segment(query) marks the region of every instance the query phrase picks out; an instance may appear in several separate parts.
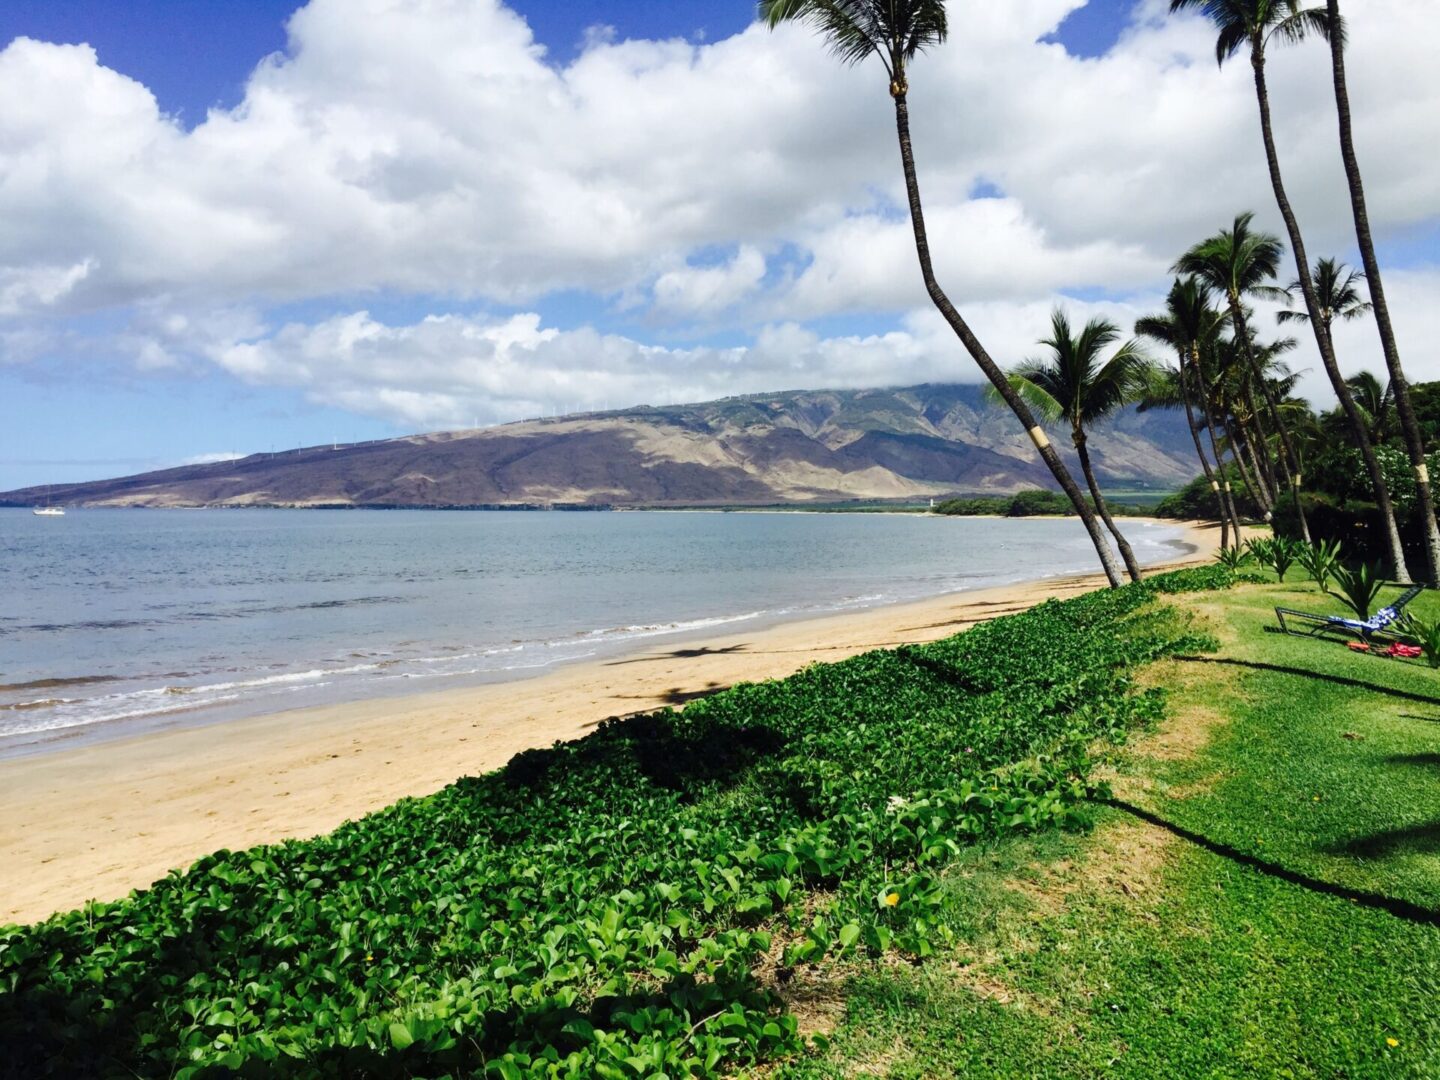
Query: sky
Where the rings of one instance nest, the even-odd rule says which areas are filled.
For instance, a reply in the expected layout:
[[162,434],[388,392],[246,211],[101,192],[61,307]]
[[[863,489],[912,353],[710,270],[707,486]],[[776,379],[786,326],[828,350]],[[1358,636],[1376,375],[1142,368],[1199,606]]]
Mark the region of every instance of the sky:
[[[168,0],[6,0],[0,25],[0,488],[98,478],[255,451],[771,390],[979,380],[977,371],[928,304],[914,260],[885,77],[877,63],[842,67],[804,27],[759,27],[745,0]],[[913,64],[910,103],[920,175],[939,278],[1002,364],[1030,356],[1054,306],[1128,325],[1161,303],[1175,257],[1244,210],[1283,233],[1263,163],[1248,63],[1216,68],[1210,27],[1166,12],[1165,0],[951,0],[951,39]],[[1434,296],[1440,283],[1440,160],[1440,87],[1425,45],[1429,0],[1352,0],[1350,78],[1358,144],[1392,307],[1411,379],[1440,378]],[[1270,69],[1280,154],[1311,253],[1357,261],[1336,140],[1327,51],[1313,42],[1273,54]],[[1345,370],[1383,369],[1372,322],[1345,325],[1337,343]],[[1312,402],[1332,402],[1312,346],[1291,354]]]

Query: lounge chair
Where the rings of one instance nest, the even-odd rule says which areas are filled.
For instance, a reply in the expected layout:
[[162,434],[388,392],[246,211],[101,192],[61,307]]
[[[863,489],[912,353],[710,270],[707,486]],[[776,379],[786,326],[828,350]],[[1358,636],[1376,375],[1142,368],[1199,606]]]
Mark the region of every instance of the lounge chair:
[[[1384,633],[1399,620],[1406,605],[1424,590],[1423,586],[1410,586],[1393,603],[1379,610],[1366,621],[1336,616],[1319,615],[1276,606],[1275,610],[1282,632],[1304,635],[1313,635],[1330,631],[1356,634],[1361,641],[1368,643],[1372,636]],[[1290,620],[1308,624],[1308,629],[1300,630],[1291,629],[1287,622],[1287,616]]]

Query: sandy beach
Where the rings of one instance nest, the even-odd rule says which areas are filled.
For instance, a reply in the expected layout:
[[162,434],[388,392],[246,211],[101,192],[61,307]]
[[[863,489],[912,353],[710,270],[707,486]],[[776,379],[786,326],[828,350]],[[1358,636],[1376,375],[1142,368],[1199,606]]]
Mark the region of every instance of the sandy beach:
[[[918,602],[661,644],[631,655],[564,667],[530,679],[435,694],[299,710],[215,725],[159,732],[0,762],[0,865],[5,866],[0,922],[29,922],[93,899],[113,900],[219,848],[234,849],[321,833],[407,796],[427,795],[461,776],[493,770],[520,751],[583,735],[604,719],[686,702],[739,682],[783,677],[813,662],[837,660],[877,648],[936,640],[990,617],[1020,610],[1050,597],[1066,597],[1104,585],[1103,576],[1089,574],[952,594]],[[1218,529],[1191,525],[1185,539],[1197,549],[1169,566],[1209,560],[1218,543]]]

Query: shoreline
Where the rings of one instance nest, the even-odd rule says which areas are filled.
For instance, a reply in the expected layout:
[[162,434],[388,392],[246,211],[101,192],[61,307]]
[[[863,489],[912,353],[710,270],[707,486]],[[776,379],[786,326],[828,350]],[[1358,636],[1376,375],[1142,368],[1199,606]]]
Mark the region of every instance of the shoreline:
[[[300,709],[214,724],[157,730],[0,761],[0,857],[9,868],[0,923],[33,921],[92,899],[113,900],[219,848],[239,849],[322,833],[406,797],[428,795],[461,777],[494,770],[522,751],[582,736],[606,719],[677,706],[739,683],[784,677],[813,662],[838,660],[874,649],[937,640],[991,617],[1104,586],[1103,574],[1092,573],[1040,579],[754,627],[681,635],[623,654],[568,664],[525,679]],[[1181,528],[1189,551],[1151,566],[1152,571],[1207,561],[1218,544],[1218,529],[1199,522],[1163,522]]]

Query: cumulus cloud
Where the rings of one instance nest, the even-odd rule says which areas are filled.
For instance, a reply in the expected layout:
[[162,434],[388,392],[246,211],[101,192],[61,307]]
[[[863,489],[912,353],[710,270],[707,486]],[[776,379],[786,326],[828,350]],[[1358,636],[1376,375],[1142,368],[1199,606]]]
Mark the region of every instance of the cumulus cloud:
[[[291,18],[289,50],[256,68],[241,104],[186,131],[161,113],[147,88],[100,65],[91,49],[18,39],[0,54],[0,210],[14,225],[0,242],[0,262],[9,276],[86,266],[63,295],[74,307],[103,306],[171,293],[225,300],[332,295],[377,288],[526,302],[562,287],[612,292],[652,283],[659,306],[692,310],[744,299],[767,244],[794,242],[816,252],[817,268],[795,285],[796,315],[853,306],[867,283],[830,264],[856,240],[902,248],[899,180],[888,101],[878,66],[843,69],[804,28],[752,29],[716,44],[619,40],[597,33],[568,67],[550,66],[520,17],[494,0],[313,0]],[[923,182],[957,281],[1016,296],[1063,284],[1143,284],[1181,244],[1243,206],[1269,207],[1245,63],[1214,71],[1210,30],[1197,20],[1161,18],[1153,0],[1111,55],[1083,61],[1040,41],[1078,0],[954,3],[955,41],[916,61],[913,109]],[[1429,78],[1425,13],[1414,0],[1377,0],[1353,20],[1354,99],[1381,226],[1426,220],[1440,212],[1436,165],[1422,148],[1440,141],[1440,87]],[[1321,50],[1279,51],[1272,62],[1277,119],[1298,205],[1326,244],[1344,243],[1344,212]],[[730,269],[680,267],[695,249],[743,244]],[[999,185],[1009,200],[969,200],[981,176]],[[894,306],[898,288],[858,302]]]
[[659,312],[684,316],[714,316],[730,308],[755,293],[766,273],[766,260],[759,250],[749,245],[742,245],[731,260],[719,266],[688,266],[660,274],[653,286],[655,307]]
[[[361,310],[313,324],[289,324],[252,340],[227,340],[213,336],[213,324],[201,327],[190,348],[245,383],[295,387],[317,402],[384,419],[407,428],[442,428],[647,404],[698,402],[732,394],[808,388],[854,388],[939,381],[974,382],[980,375],[947,326],[930,308],[904,315],[897,329],[882,334],[823,336],[796,322],[782,322],[761,326],[750,345],[730,347],[664,347],[586,328],[565,330],[545,326],[539,314],[525,313],[499,319],[459,314],[434,315],[411,324],[390,325]],[[966,312],[997,358],[1010,363],[1029,355],[1054,303],[1064,303],[1078,321],[1099,314],[1126,325],[1147,308],[1143,301],[1083,303],[1046,298],[1023,303],[997,301],[971,306]]]
[[[259,63],[235,109],[215,110],[189,131],[162,111],[146,86],[102,66],[91,48],[16,39],[0,55],[0,362],[37,362],[65,355],[53,325],[73,314],[125,311],[130,325],[114,342],[135,366],[153,372],[190,370],[198,358],[246,381],[292,386],[329,403],[419,426],[791,386],[891,384],[970,372],[968,362],[926,305],[914,259],[883,72],[876,64],[842,68],[804,27],[752,28],[717,43],[625,40],[597,28],[571,63],[552,64],[520,16],[496,0],[311,0],[290,19],[288,49]],[[1102,59],[1079,60],[1045,39],[1082,0],[953,0],[953,40],[917,61],[911,77],[913,130],[938,272],[998,358],[1023,356],[1061,291],[1127,297],[1104,309],[1124,324],[1164,290],[1165,269],[1182,248],[1249,207],[1279,231],[1262,157],[1247,63],[1215,70],[1212,31],[1196,18],[1169,18],[1164,0],[1142,0],[1122,41]],[[1440,219],[1440,165],[1424,147],[1440,144],[1440,84],[1430,77],[1428,6],[1419,0],[1372,0],[1352,14],[1351,85],[1376,227],[1392,233]],[[1281,153],[1314,254],[1347,251],[1351,238],[1323,46],[1276,51],[1270,71]],[[502,319],[447,314],[397,327],[357,313],[272,331],[267,313],[276,302],[326,298],[358,310],[372,292],[421,298],[443,312],[477,301],[544,310],[546,296],[576,289],[636,310],[641,322],[730,327],[753,341],[741,349],[665,347],[589,329],[556,330],[535,313]],[[1426,273],[1397,274],[1393,301],[1405,335],[1431,334]],[[888,317],[893,333],[820,338],[805,322],[859,311]]]

